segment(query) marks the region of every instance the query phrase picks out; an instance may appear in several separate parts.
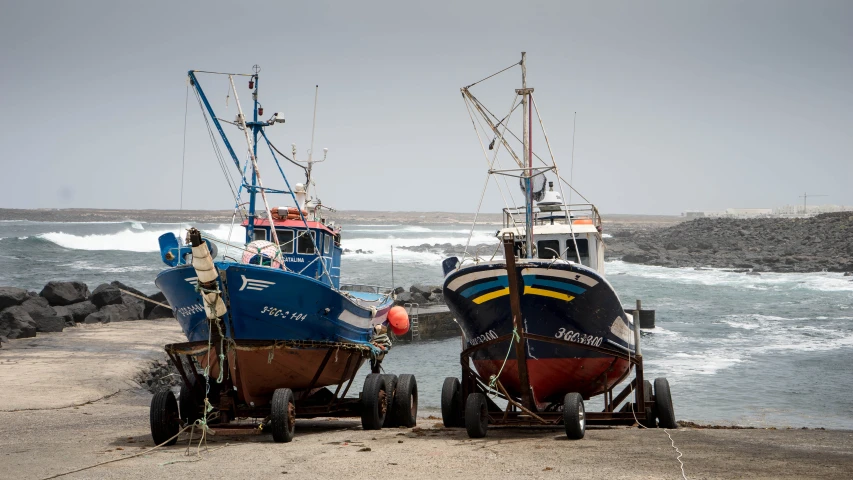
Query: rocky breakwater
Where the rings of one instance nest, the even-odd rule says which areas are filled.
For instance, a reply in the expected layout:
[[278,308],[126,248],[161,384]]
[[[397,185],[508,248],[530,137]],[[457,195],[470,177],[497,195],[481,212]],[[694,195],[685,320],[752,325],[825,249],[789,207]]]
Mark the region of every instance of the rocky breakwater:
[[853,272],[853,212],[837,212],[806,218],[766,218],[752,219],[704,218],[681,223],[671,227],[637,232],[626,230],[614,232],[613,238],[607,239],[607,257],[620,258],[626,262],[671,267],[704,267],[742,269],[754,272],[768,271],[773,272]]
[[89,288],[85,283],[77,281],[53,281],[47,283],[40,292],[36,292],[14,287],[0,287],[0,340],[35,337],[38,332],[61,332],[68,327],[73,327],[80,323],[106,323],[147,319],[172,318],[172,310],[153,303],[168,304],[161,293],[149,296],[118,281],[102,284],[90,292]]
[[396,296],[395,305],[404,305],[409,303],[422,305],[435,304],[443,304],[443,296],[441,286],[416,284],[409,287],[408,291],[403,287],[396,287],[395,292]]

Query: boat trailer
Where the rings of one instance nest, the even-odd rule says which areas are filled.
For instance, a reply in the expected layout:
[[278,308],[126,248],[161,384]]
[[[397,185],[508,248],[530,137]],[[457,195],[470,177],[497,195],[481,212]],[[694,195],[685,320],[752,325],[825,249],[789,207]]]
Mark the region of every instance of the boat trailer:
[[[246,430],[261,433],[272,431],[275,442],[289,442],[293,438],[296,418],[337,417],[361,417],[363,429],[370,430],[399,426],[412,427],[416,425],[418,393],[415,375],[380,374],[381,358],[375,358],[368,346],[348,343],[305,341],[229,341],[232,349],[257,349],[261,350],[323,348],[328,350],[306,389],[277,388],[267,404],[255,406],[238,398],[238,389],[230,372],[228,362],[237,360],[229,355],[220,356],[221,383],[211,375],[206,378],[199,359],[207,355],[215,342],[201,341],[170,344],[165,346],[166,353],[182,380],[180,395],[176,398],[170,389],[155,394],[150,406],[150,425],[155,444],[173,445],[183,428],[195,425],[212,430]],[[345,365],[334,390],[316,385],[333,356],[337,360],[338,354],[345,355]],[[346,397],[360,367],[366,361],[370,362],[371,370],[357,399]]]
[[[513,318],[514,332],[463,349],[460,355],[462,374],[461,382],[455,377],[446,378],[443,385],[441,403],[443,421],[446,427],[465,427],[470,438],[485,438],[488,425],[503,426],[564,426],[568,439],[583,439],[587,425],[640,425],[646,428],[677,428],[668,381],[664,378],[656,378],[653,383],[644,379],[643,362],[640,346],[639,299],[634,316],[635,355],[629,351],[584,344],[574,341],[528,333],[523,329],[517,278],[511,272],[515,272],[514,240],[511,234],[503,239],[508,275],[510,302]],[[603,411],[585,412],[584,399],[579,393],[567,393],[562,404],[552,403],[543,410],[537,409],[532,397],[527,367],[527,340],[564,345],[568,342],[577,348],[592,351],[612,358],[611,370],[618,360],[626,360],[629,366],[625,373],[611,384],[606,384],[603,394],[604,406]],[[498,378],[485,379],[472,368],[471,356],[477,351],[493,345],[514,340],[521,395],[511,395]],[[634,378],[614,397],[614,391],[630,374],[633,366]],[[492,396],[508,402],[503,409],[493,401]],[[608,370],[597,379],[599,383],[607,382]],[[633,392],[634,402],[625,402]]]

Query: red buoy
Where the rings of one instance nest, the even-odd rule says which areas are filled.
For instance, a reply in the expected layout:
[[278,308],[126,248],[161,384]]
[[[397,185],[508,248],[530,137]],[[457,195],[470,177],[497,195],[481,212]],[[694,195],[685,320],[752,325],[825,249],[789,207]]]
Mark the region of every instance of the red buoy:
[[400,306],[394,306],[388,311],[387,318],[392,331],[395,335],[403,335],[409,331],[409,318],[406,309]]

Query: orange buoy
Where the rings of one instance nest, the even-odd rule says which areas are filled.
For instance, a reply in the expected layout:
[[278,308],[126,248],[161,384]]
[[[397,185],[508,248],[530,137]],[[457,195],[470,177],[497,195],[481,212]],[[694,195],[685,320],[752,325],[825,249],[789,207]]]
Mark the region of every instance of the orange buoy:
[[409,318],[406,309],[400,306],[394,306],[388,311],[387,318],[392,331],[395,335],[403,335],[409,331]]

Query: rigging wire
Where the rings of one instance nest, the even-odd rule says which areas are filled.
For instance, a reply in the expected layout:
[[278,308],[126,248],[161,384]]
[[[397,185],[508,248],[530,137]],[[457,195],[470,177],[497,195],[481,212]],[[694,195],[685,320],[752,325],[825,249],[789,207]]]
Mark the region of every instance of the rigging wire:
[[513,64],[503,69],[478,81],[471,84],[464,88],[470,88],[480,83],[493,77],[510,69],[521,64],[521,62],[520,62]]
[[[569,184],[573,186],[573,180],[574,158],[575,144],[576,122],[577,112],[574,112],[573,123],[572,147],[571,154],[570,180]],[[571,204],[572,191],[570,189],[569,200],[569,204]],[[538,115],[538,108],[537,113]]]
[[210,140],[213,147],[215,156],[224,175],[229,188],[236,203],[237,200],[237,195],[234,181],[227,167],[222,153],[212,129],[208,116],[204,108],[200,97],[197,91],[195,92],[199,106],[202,112]]

